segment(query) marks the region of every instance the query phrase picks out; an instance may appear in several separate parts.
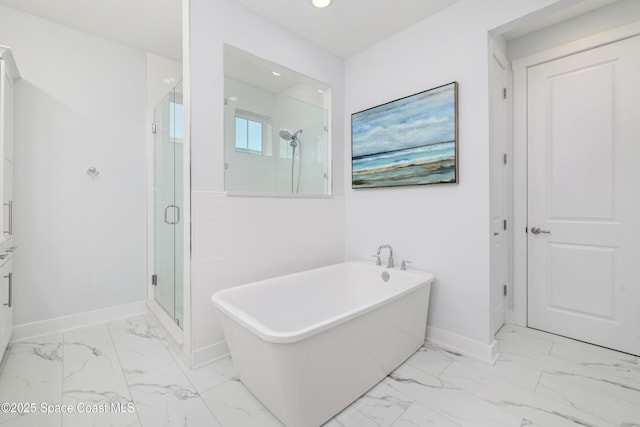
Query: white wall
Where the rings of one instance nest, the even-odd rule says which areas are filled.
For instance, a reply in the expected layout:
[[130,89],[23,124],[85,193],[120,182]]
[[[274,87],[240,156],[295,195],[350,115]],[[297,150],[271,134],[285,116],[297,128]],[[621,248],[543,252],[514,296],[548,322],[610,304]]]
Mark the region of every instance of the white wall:
[[[192,194],[192,323],[193,333],[192,342],[196,364],[226,351],[220,326],[209,296],[218,290],[260,279],[342,261],[344,257],[343,153],[344,149],[344,62],[229,0],[191,0],[190,20],[191,34],[190,43]],[[227,43],[331,86],[333,99],[332,134],[334,154],[333,161],[334,197],[327,199],[260,198],[227,197],[224,193],[223,144],[223,43]]]
[[[412,267],[433,272],[437,278],[432,293],[428,323],[432,331],[438,329],[487,346],[491,341],[489,322],[489,245],[490,239],[488,71],[488,31],[555,2],[551,0],[485,0],[461,0],[445,10],[346,60],[345,121],[351,113],[453,81],[459,81],[459,183],[396,188],[351,190],[349,165],[345,166],[347,176],[345,200],[346,212],[346,258],[351,259],[367,257],[381,244],[389,243],[394,247],[397,260],[406,259],[413,262]],[[345,140],[350,141],[349,130],[345,128]],[[350,151],[347,145],[344,152],[348,159]]]
[[[15,242],[19,248],[15,259],[14,322],[18,325],[145,300],[146,255],[145,190],[145,58],[142,52],[4,7],[0,7],[0,44],[11,46],[23,79],[16,84],[15,171]],[[98,178],[92,178],[85,173],[91,165],[100,171]]]

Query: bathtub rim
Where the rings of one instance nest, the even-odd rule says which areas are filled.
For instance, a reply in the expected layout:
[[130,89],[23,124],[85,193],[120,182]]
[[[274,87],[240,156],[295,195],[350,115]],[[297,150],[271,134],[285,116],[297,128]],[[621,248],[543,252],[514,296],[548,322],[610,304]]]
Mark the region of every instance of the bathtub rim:
[[[282,277],[282,278],[331,267],[350,264],[358,264],[378,268],[369,262],[358,261],[350,261],[342,263],[334,264],[275,277],[221,290],[210,296],[214,306],[235,321],[265,341],[273,343],[280,343],[284,344],[298,342],[330,329],[370,312],[420,289],[431,285],[435,278],[433,274],[428,272],[417,270],[401,271],[415,276],[419,283],[400,292],[377,299],[365,307],[358,307],[309,326],[286,332],[276,331],[266,326],[254,317],[224,299],[224,295],[240,289],[259,285],[263,282],[270,281]],[[381,271],[390,270],[380,266]]]

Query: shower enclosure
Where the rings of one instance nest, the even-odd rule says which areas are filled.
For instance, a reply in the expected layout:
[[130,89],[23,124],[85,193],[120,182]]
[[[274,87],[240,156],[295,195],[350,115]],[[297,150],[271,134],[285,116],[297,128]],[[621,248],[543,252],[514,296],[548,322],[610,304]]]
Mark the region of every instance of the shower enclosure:
[[265,89],[249,83],[225,76],[225,191],[289,194],[321,195],[329,193],[328,110],[322,105],[327,94],[316,89],[312,91],[300,83],[283,93]]
[[224,187],[226,194],[280,196],[324,196],[331,194],[330,127],[331,87],[312,78],[232,46],[224,44]]
[[155,300],[166,312],[180,328],[182,328],[184,307],[183,302],[183,236],[184,230],[182,218],[183,189],[183,137],[184,133],[183,118],[182,83],[180,81],[154,109],[154,204],[154,272],[152,279]]

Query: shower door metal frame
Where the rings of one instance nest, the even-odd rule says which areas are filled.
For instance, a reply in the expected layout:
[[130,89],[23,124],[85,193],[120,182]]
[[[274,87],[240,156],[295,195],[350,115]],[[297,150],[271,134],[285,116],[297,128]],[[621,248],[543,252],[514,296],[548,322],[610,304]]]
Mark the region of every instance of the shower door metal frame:
[[[180,328],[174,321],[174,316],[169,315],[163,307],[154,299],[156,287],[154,283],[155,267],[155,200],[154,190],[155,170],[155,157],[154,112],[156,106],[150,106],[147,115],[148,123],[152,124],[150,131],[146,133],[147,153],[147,204],[148,220],[147,233],[148,237],[147,252],[147,307],[157,318],[169,333],[175,342],[182,347],[183,361],[187,366],[191,366],[191,317],[190,296],[191,258],[190,249],[191,245],[190,214],[190,160],[189,155],[190,149],[189,116],[187,83],[183,78],[182,85],[182,94],[184,134],[182,140],[182,159],[180,165],[176,165],[181,171],[179,183],[180,189],[180,197],[167,212],[167,222],[175,222],[178,214],[183,225],[183,231],[181,241],[182,250],[176,254],[176,260],[180,259],[182,263],[182,290],[180,296],[183,301],[183,310]],[[163,211],[162,220],[166,219]],[[176,209],[179,204],[183,205]]]

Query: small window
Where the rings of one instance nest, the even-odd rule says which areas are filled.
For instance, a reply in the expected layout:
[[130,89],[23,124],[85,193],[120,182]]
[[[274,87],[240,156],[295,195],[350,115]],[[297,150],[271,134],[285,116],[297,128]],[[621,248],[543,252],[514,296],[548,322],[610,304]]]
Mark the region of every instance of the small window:
[[252,154],[262,155],[264,150],[265,122],[237,115],[236,115],[236,129],[235,148],[237,152],[242,152]]

